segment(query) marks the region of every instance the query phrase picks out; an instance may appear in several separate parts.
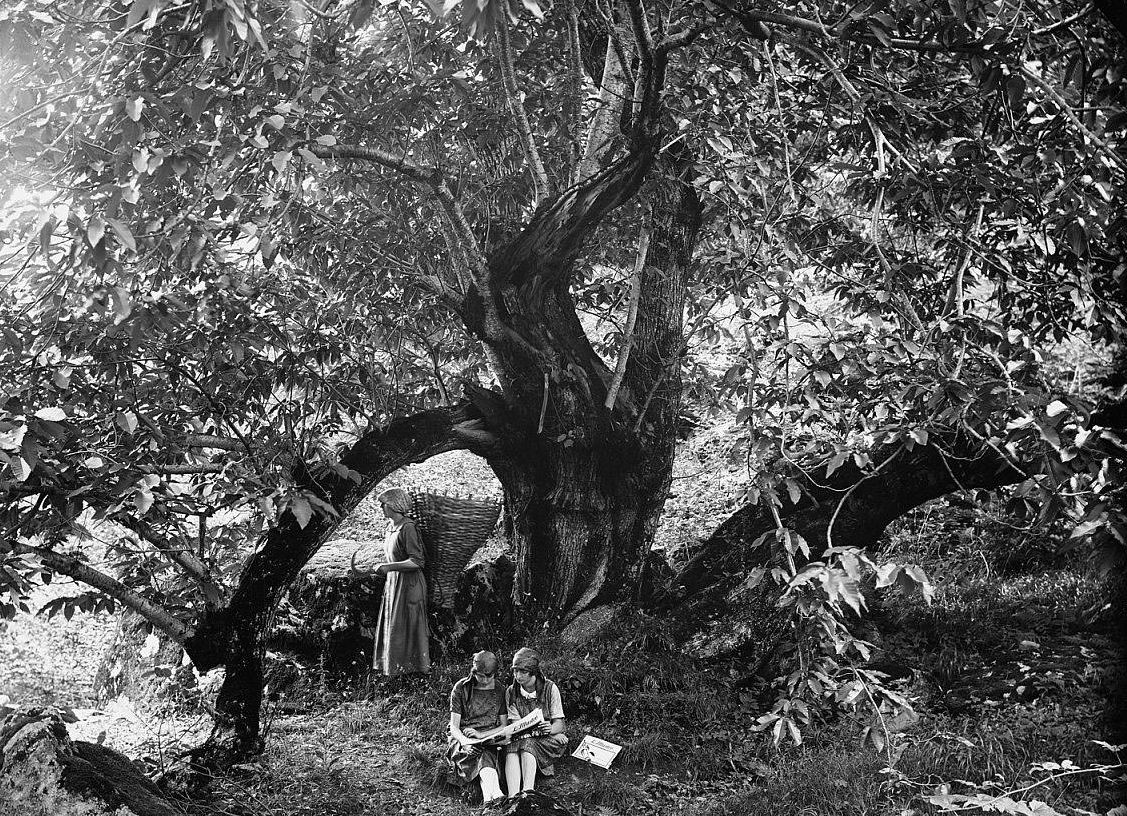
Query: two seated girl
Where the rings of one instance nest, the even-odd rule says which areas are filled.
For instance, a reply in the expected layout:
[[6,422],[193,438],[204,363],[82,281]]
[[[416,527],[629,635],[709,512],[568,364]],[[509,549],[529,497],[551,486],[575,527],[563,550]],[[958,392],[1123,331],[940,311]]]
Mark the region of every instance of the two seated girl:
[[[506,787],[510,797],[535,788],[536,774],[553,775],[553,763],[564,754],[567,744],[564,713],[559,688],[541,672],[539,655],[533,649],[521,648],[512,659],[512,685],[504,687],[497,680],[498,660],[492,652],[482,651],[474,654],[470,674],[456,683],[450,694],[450,737],[447,755],[457,776],[468,781],[479,780],[485,804],[505,798],[498,781],[502,755]],[[472,741],[489,730],[528,715],[538,707],[545,721],[535,730],[518,738],[483,744]]]

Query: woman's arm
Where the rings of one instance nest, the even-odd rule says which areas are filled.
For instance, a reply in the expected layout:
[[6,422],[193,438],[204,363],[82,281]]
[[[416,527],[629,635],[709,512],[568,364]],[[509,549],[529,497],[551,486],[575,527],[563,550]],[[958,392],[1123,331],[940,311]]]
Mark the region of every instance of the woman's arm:
[[548,715],[550,718],[550,722],[541,727],[549,734],[561,734],[565,733],[566,727],[566,721],[564,715],[562,703],[562,697],[558,687],[554,682],[547,686],[547,692],[549,696],[548,705]]
[[381,564],[376,568],[376,572],[385,575],[390,572],[405,572],[416,571],[423,568],[413,560],[411,558],[396,562],[389,562]]
[[463,745],[468,745],[471,739],[478,736],[478,732],[472,728],[468,728],[463,731],[461,727],[461,714],[455,712],[451,712],[449,730],[450,736]]
[[406,553],[406,558],[396,561],[382,564],[375,570],[379,573],[385,575],[390,572],[409,572],[423,569],[425,565],[425,551],[415,525],[409,521],[403,524],[398,533],[399,551]]
[[[505,704],[505,695],[501,694],[498,714],[499,724],[502,728],[508,725],[510,721],[509,714]],[[495,744],[499,745],[508,745],[511,741],[511,735],[506,735]]]

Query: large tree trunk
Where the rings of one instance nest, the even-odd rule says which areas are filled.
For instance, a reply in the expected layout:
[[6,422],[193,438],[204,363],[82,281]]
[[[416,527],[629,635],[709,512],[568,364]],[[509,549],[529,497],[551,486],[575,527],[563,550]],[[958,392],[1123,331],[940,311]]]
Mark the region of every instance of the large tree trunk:
[[[637,320],[620,353],[629,355],[617,394],[608,408],[613,372],[594,352],[578,320],[568,285],[569,271],[555,266],[578,251],[578,246],[558,243],[560,235],[575,234],[550,205],[518,240],[492,259],[499,286],[494,298],[507,332],[502,338],[481,333],[502,379],[503,394],[481,399],[479,406],[502,441],[487,456],[502,485],[513,528],[513,543],[517,560],[514,602],[526,624],[564,625],[587,609],[633,598],[643,578],[643,565],[669,486],[681,389],[679,369],[683,346],[684,278],[699,228],[700,204],[688,180],[690,160],[678,152],[650,196],[651,212],[643,229],[649,236],[639,280]],[[640,184],[637,168],[604,190],[588,190],[583,198],[594,203],[623,193],[619,183]],[[546,236],[544,252],[537,250],[537,235]],[[583,223],[597,223],[588,212]]]
[[209,764],[220,766],[259,750],[259,720],[262,695],[264,636],[281,596],[303,567],[353,509],[379,481],[397,469],[447,451],[472,448],[485,438],[477,426],[480,415],[468,401],[451,407],[435,409],[394,421],[386,427],[369,431],[340,459],[341,464],[360,475],[359,482],[330,471],[314,473],[300,466],[295,473],[296,486],[310,491],[336,509],[337,516],[316,515],[303,527],[293,513],[286,511],[245,566],[238,585],[227,606],[206,611],[184,646],[200,672],[224,664],[226,673],[216,706],[219,719],[207,752]]

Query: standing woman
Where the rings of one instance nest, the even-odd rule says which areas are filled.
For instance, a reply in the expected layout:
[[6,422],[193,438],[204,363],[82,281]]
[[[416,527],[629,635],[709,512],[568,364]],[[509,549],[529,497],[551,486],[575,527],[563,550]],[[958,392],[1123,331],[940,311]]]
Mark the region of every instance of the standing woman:
[[427,613],[427,590],[423,569],[425,565],[425,552],[414,522],[408,515],[411,510],[411,501],[407,492],[399,488],[391,488],[379,494],[378,499],[389,522],[385,539],[385,562],[376,568],[376,573],[386,576],[382,604],[376,628],[373,667],[388,676],[430,672]]

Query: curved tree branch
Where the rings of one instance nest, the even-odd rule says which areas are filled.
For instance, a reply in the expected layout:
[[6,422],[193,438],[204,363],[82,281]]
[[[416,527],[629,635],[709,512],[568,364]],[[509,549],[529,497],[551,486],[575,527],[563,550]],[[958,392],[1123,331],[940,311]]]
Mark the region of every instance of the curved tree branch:
[[621,46],[614,22],[610,21],[607,25],[611,35],[604,59],[604,66],[600,82],[600,93],[598,107],[591,119],[586,136],[584,150],[577,175],[576,182],[582,182],[589,178],[597,171],[604,156],[609,149],[616,134],[629,82],[626,57],[617,53]]
[[585,241],[608,213],[633,197],[641,185],[651,165],[655,152],[651,143],[635,149],[584,181],[564,191],[537,209],[531,221],[514,239],[491,255],[489,260],[495,287],[519,283],[531,277],[555,277],[568,272],[570,262],[582,249]]
[[[916,506],[949,493],[969,488],[992,489],[1023,481],[1028,475],[989,447],[965,435],[956,435],[905,451],[902,445],[887,445],[871,453],[881,472],[867,473],[850,461],[843,465],[821,486],[805,476],[795,475],[804,490],[801,500],[778,509],[783,524],[803,535],[816,553],[827,545],[828,522],[833,519],[836,539],[851,546],[868,547],[876,542],[888,524]],[[762,504],[747,505],[726,520],[681,569],[663,603],[672,604],[742,575],[750,564],[760,561],[754,547],[762,534],[776,528],[777,522]],[[883,464],[894,456],[898,459],[895,468]]]
[[390,422],[387,426],[370,429],[340,457],[343,474],[334,470],[314,471],[301,465],[294,474],[295,486],[335,509],[333,515],[320,511],[303,522],[290,509],[284,512],[248,561],[226,607],[206,611],[184,644],[197,668],[202,671],[227,662],[229,649],[248,648],[244,640],[231,644],[232,631],[262,633],[281,595],[303,567],[349,513],[387,475],[404,466],[417,463],[444,452],[468,449],[484,454],[495,439],[481,424],[481,413],[466,399],[456,405],[428,410]]
[[89,566],[76,558],[58,553],[50,549],[14,542],[6,545],[0,544],[0,551],[8,551],[22,555],[31,555],[37,558],[47,567],[59,574],[66,575],[103,593],[135,611],[176,642],[182,644],[187,640],[189,628],[163,608],[147,600],[112,577]]

